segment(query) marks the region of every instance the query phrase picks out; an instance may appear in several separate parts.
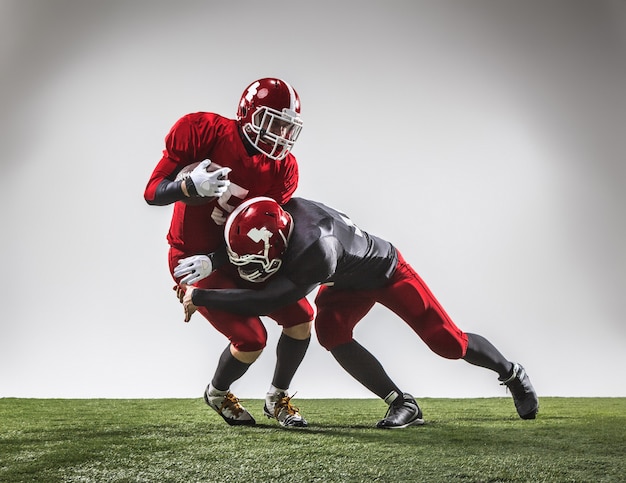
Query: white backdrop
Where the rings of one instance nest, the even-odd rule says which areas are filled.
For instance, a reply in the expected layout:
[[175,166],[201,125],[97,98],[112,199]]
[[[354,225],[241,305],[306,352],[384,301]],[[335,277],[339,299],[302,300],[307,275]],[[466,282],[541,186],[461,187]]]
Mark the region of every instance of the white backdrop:
[[[369,2],[213,2],[209,1],[145,2],[57,0],[0,0],[0,139],[2,172],[1,211],[0,397],[199,397],[227,340],[198,315],[186,325],[167,270],[165,237],[172,207],[149,207],[142,199],[145,184],[160,155],[168,128],[183,114],[204,109],[232,117],[244,87],[257,77],[280,76],[292,83],[301,95],[305,127],[294,151],[302,167],[299,194],[344,210],[363,228],[393,241],[422,276],[461,328],[487,337],[510,358],[524,364],[542,396],[626,396],[623,374],[625,264],[626,11],[624,2],[606,0],[501,2],[497,0],[437,0]],[[436,357],[399,319],[377,307],[357,328],[356,338],[377,355],[400,387],[420,397],[485,397],[505,395],[492,372]],[[292,387],[300,397],[371,397],[314,341]],[[239,397],[262,397],[270,383],[279,328],[268,320],[269,348],[233,389]]]

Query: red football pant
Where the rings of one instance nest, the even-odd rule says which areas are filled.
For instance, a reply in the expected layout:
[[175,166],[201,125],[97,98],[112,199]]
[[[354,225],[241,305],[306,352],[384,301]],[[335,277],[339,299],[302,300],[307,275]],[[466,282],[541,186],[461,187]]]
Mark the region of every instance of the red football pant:
[[[244,352],[251,352],[263,349],[267,342],[267,332],[259,316],[245,316],[222,311],[208,309],[204,307],[198,307],[198,312],[202,315],[220,332],[227,337],[231,344],[238,350]],[[281,326],[287,328],[313,321],[314,311],[305,297],[304,298],[295,303],[277,310],[267,315]],[[240,278],[235,268],[228,264],[213,272],[209,277],[195,283],[194,286],[205,289],[216,288],[260,288],[260,284],[247,283]],[[190,256],[171,247],[169,254],[169,266],[173,278],[173,271],[180,259]]]
[[353,340],[353,330],[357,323],[368,313],[375,303],[381,303],[403,319],[434,353],[449,359],[460,359],[465,355],[467,348],[467,335],[455,325],[420,277],[404,259],[398,252],[398,265],[392,278],[386,286],[377,289],[353,291],[336,289],[331,286],[321,286],[315,301],[318,311],[315,322],[315,328],[320,344],[328,350]]

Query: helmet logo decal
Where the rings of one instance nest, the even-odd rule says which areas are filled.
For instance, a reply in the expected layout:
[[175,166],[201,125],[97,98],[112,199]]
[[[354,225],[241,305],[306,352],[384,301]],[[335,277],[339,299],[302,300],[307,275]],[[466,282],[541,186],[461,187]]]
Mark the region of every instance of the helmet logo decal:
[[256,228],[252,228],[246,235],[256,243],[263,242],[263,250],[258,252],[260,254],[262,253],[265,258],[268,259],[271,246],[270,239],[274,234],[265,227],[262,227],[260,230]]
[[265,226],[259,230],[258,228],[252,228],[246,235],[256,243],[263,241],[265,246],[269,245],[269,240],[273,235]]
[[253,97],[257,94],[257,90],[260,85],[260,81],[257,81],[250,85],[245,96],[245,99],[250,102],[252,101]]
[[297,110],[297,96],[294,89],[291,85],[286,82],[285,81],[285,85],[287,86],[289,92],[290,98],[290,107],[289,105],[290,110],[294,111],[294,113],[296,108]]

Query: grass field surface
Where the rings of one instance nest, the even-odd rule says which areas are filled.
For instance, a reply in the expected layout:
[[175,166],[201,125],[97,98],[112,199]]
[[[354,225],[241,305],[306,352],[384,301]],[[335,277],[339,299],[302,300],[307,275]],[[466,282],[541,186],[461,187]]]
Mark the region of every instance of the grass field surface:
[[309,422],[309,428],[284,429],[262,416],[262,400],[242,401],[258,421],[255,427],[230,427],[200,399],[0,399],[0,482],[27,482],[327,482],[626,482],[626,398],[542,398],[538,419],[525,422],[516,416],[511,398],[463,399],[419,399],[427,424],[400,430],[378,430],[373,425],[384,416],[386,406],[377,399],[293,399]]

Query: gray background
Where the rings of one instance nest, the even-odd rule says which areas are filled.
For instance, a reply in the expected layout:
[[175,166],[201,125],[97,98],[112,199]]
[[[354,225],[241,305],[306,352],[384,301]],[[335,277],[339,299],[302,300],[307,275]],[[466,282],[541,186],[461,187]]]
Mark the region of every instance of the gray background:
[[[0,0],[0,160],[2,167],[1,214],[0,397],[199,397],[227,340],[198,315],[185,325],[166,266],[166,240],[172,207],[148,207],[141,196],[172,124],[183,114],[204,109],[232,117],[244,87],[255,78],[279,75],[293,84],[301,95],[305,127],[294,151],[301,165],[300,194],[344,210],[363,228],[393,241],[425,280],[461,328],[486,336],[510,358],[524,363],[541,396],[626,396],[623,372],[625,267],[626,4],[621,1],[548,1],[452,0],[363,2],[209,1],[151,2],[52,0]],[[377,355],[400,386],[420,397],[484,397],[506,395],[491,372],[436,357],[398,318],[377,307],[356,329],[356,338]],[[315,341],[291,388],[300,397],[374,397],[349,377]],[[270,382],[279,327],[268,320],[269,348],[233,389],[239,397],[262,397]]]

